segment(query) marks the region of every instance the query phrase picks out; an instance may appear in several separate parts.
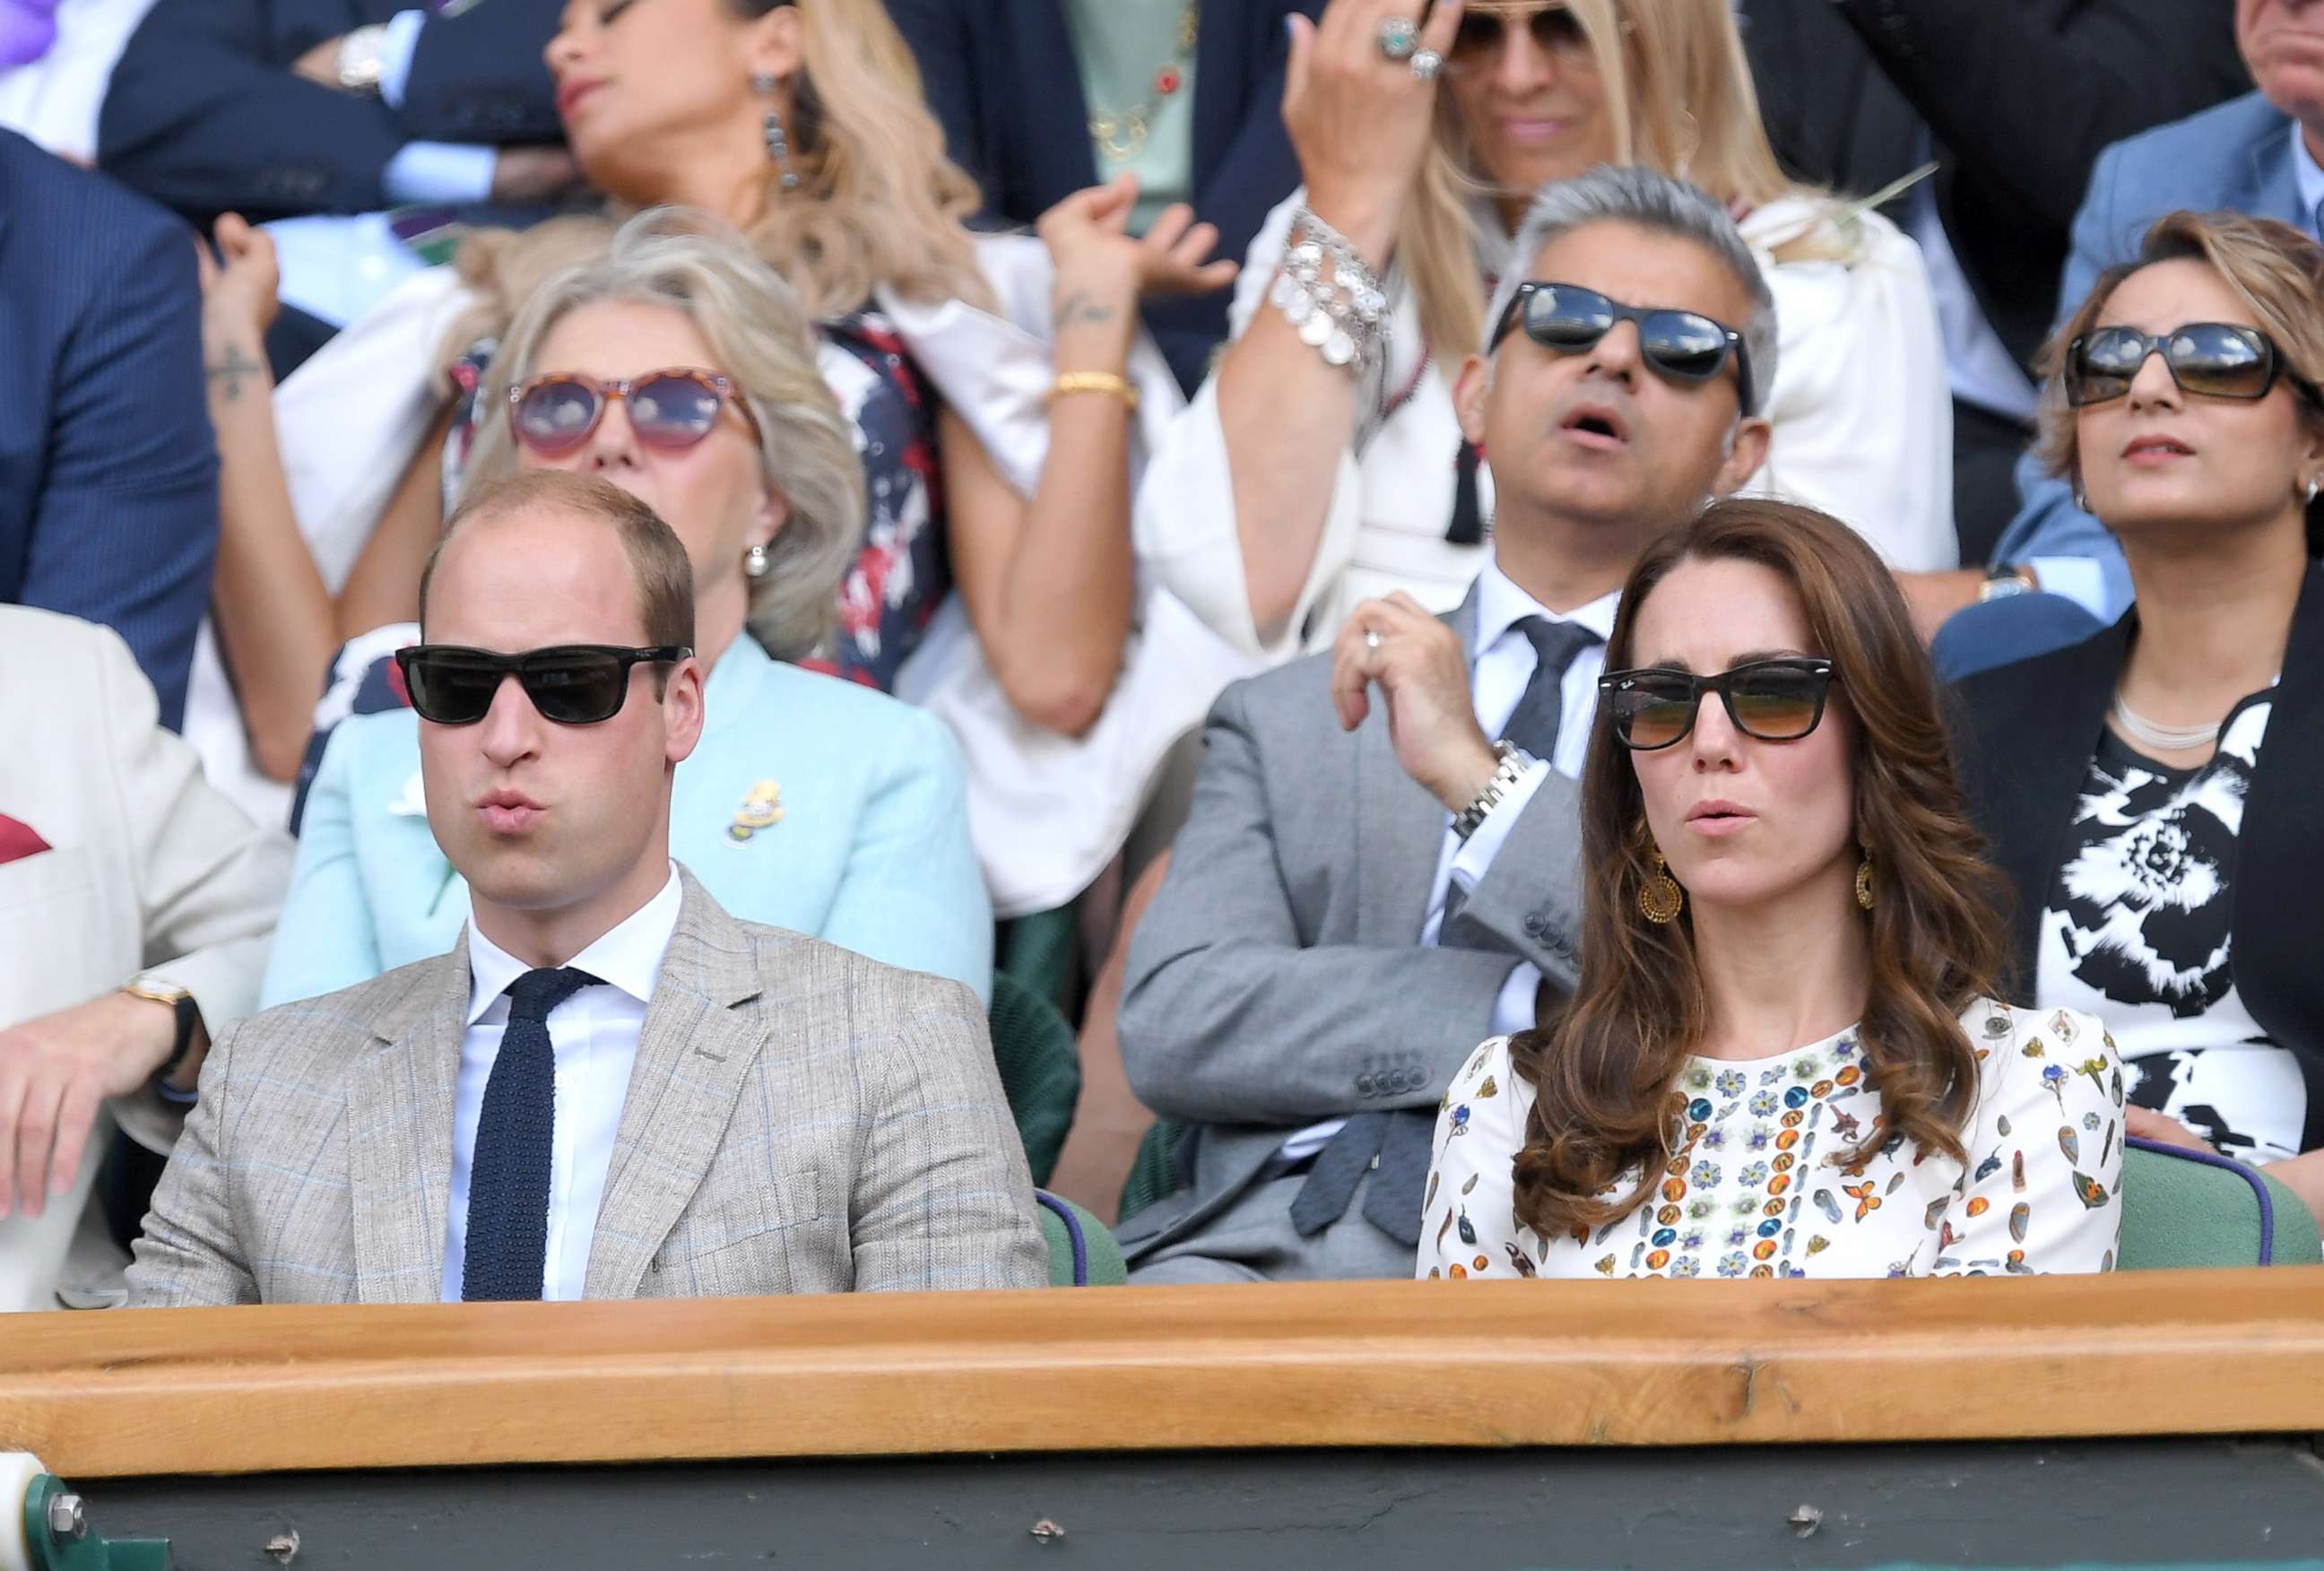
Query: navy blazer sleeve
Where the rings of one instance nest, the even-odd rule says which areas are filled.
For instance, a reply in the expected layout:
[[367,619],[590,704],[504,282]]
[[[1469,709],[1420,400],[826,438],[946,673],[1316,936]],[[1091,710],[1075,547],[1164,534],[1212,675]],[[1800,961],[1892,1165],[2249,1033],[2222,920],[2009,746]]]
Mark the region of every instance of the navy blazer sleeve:
[[124,638],[156,689],[164,725],[180,725],[197,628],[207,605],[217,541],[217,452],[205,403],[194,239],[178,221],[85,172],[60,165],[51,172],[26,169],[8,182],[10,203],[0,274],[48,280],[46,321],[35,326],[51,354],[46,366],[5,366],[7,376],[46,374],[47,459],[30,508],[20,575],[7,598],[108,625]]
[[106,171],[206,226],[218,212],[235,209],[255,220],[303,214],[369,212],[389,205],[382,182],[387,164],[408,142],[427,140],[499,144],[560,139],[543,51],[556,26],[555,0],[485,0],[455,17],[431,17],[419,33],[401,109],[305,80],[290,69],[301,53],[360,24],[384,21],[404,7],[395,0],[300,4],[300,0],[163,0],[146,14],[115,67],[99,116],[98,159]]
[[397,124],[410,140],[505,144],[562,142],[563,134],[544,51],[558,27],[563,0],[488,0],[457,14],[432,16],[420,30]]
[[406,139],[384,104],[297,78],[290,68],[301,52],[366,19],[349,9],[320,5],[294,30],[277,27],[272,0],[161,0],[143,17],[115,68],[98,118],[98,163],[106,172],[205,226],[219,211],[237,210],[255,221],[305,213],[371,211],[384,206],[382,172]]

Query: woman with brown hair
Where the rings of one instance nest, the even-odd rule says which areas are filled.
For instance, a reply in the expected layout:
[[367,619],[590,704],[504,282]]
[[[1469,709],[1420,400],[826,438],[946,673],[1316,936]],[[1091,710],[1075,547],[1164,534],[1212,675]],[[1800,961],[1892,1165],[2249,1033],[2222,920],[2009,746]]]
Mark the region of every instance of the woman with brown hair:
[[2120,541],[2137,598],[2116,625],[2065,650],[1979,673],[1961,686],[1969,745],[1963,771],[1979,823],[2016,892],[2017,919],[2007,934],[2019,983],[2043,1003],[2104,1011],[2131,1069],[2132,1132],[2262,1164],[2324,1215],[2324,997],[2315,960],[2316,901],[2324,860],[2313,800],[2324,753],[2324,247],[2287,226],[2238,215],[2175,213],[2153,225],[2135,261],[2104,273],[2052,342],[2042,415],[2043,457]]
[[1623,591],[1582,789],[1587,879],[1580,986],[1556,1027],[1486,1042],[1454,1078],[1439,1120],[1418,1269],[1422,1277],[1993,1275],[2111,1270],[2118,1229],[2124,1090],[2121,1066],[2100,1023],[2084,1013],[2018,1012],[1993,1001],[2002,947],[1994,915],[1997,883],[1969,827],[1929,667],[1899,592],[1869,548],[1834,519],[1789,504],[1730,499],[1647,550]]

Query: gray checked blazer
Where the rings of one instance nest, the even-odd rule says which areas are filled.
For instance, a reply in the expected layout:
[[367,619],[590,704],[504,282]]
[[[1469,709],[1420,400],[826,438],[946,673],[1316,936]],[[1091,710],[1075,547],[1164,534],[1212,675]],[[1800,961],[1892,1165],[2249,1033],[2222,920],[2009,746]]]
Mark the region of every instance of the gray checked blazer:
[[[965,985],[886,966],[817,939],[731,919],[684,870],[682,910],[645,1018],[587,1266],[585,1294],[591,1299],[1041,1286],[1048,1276],[1028,1171],[995,1070],[983,1012]],[[196,1106],[157,1192],[127,1278],[134,1306],[434,1301],[440,1296],[452,1157],[454,1096],[471,983],[465,936],[453,950],[338,993],[262,1012],[225,1033],[206,1061]]]
[[[1562,991],[1574,986],[1581,919],[1579,783],[1554,771],[1534,796],[1457,919],[1481,926],[1487,948],[1420,947],[1448,816],[1441,804],[1405,773],[1393,753],[1385,704],[1377,700],[1356,732],[1342,732],[1330,698],[1328,652],[1230,686],[1205,725],[1206,755],[1163,888],[1135,931],[1119,1021],[1120,1046],[1132,1089],[1157,1114],[1203,1126],[1195,1187],[1123,1222],[1120,1237],[1132,1258],[1198,1228],[1237,1197],[1291,1132],[1321,1121],[1365,1111],[1434,1106],[1462,1061],[1489,1035],[1496,995],[1521,957]],[[1471,648],[1475,640],[1474,589],[1445,620]]]

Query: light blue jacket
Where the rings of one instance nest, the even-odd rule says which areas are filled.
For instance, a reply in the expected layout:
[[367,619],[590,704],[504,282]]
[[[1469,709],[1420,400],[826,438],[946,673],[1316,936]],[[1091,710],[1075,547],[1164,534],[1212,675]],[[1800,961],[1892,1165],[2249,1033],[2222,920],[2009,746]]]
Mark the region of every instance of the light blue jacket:
[[[669,850],[734,917],[815,936],[890,965],[957,979],[990,1000],[993,916],[969,836],[963,766],[953,737],[935,717],[878,692],[773,661],[746,633],[721,659],[706,682],[705,735],[675,775]],[[348,718],[334,732],[308,800],[290,893],[282,910],[260,1003],[264,1007],[338,990],[452,947],[470,911],[467,887],[435,844],[421,796],[416,716],[409,709]],[[778,786],[782,817],[739,840],[730,834],[761,781]]]
[[[2301,211],[2289,118],[2256,92],[2116,143],[2100,154],[2073,226],[2071,249],[2062,274],[2059,310],[2061,324],[2077,310],[2104,268],[2135,259],[2147,228],[2172,211],[2229,209],[2283,222],[2313,235],[2316,217]],[[2083,557],[2098,562],[2105,582],[2103,605],[2089,607],[2102,623],[2112,623],[2128,607],[2132,591],[2119,546],[2100,522],[2074,505],[2070,484],[2049,476],[2031,453],[2020,459],[2016,475],[2022,506],[1996,547],[1993,561],[2016,564],[2045,558]]]

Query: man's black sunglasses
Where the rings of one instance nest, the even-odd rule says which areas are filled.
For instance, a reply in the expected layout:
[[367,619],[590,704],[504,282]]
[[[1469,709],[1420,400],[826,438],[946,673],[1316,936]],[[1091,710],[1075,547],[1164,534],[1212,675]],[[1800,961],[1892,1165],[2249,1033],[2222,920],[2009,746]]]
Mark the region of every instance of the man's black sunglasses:
[[1677,310],[1629,306],[1593,291],[1571,284],[1532,281],[1520,284],[1493,333],[1489,346],[1496,350],[1512,329],[1521,326],[1531,341],[1559,353],[1581,353],[1593,347],[1621,320],[1637,324],[1642,354],[1649,366],[1669,381],[1699,384],[1715,379],[1731,354],[1736,365],[1739,408],[1747,414],[1754,410],[1754,384],[1748,348],[1740,332],[1700,313]]
[[1718,693],[1737,729],[1748,736],[1773,742],[1797,740],[1810,735],[1820,723],[1835,669],[1830,659],[1789,656],[1748,661],[1709,678],[1665,668],[1644,668],[1609,673],[1600,679],[1601,701],[1618,742],[1635,751],[1654,751],[1674,745],[1691,733],[1704,693]]
[[514,674],[540,716],[562,725],[589,725],[609,720],[623,707],[632,669],[641,663],[673,663],[691,656],[691,648],[673,645],[647,648],[585,644],[549,647],[512,654],[461,646],[421,644],[399,649],[395,657],[414,709],[422,718],[435,724],[466,726],[485,717],[504,679]]

